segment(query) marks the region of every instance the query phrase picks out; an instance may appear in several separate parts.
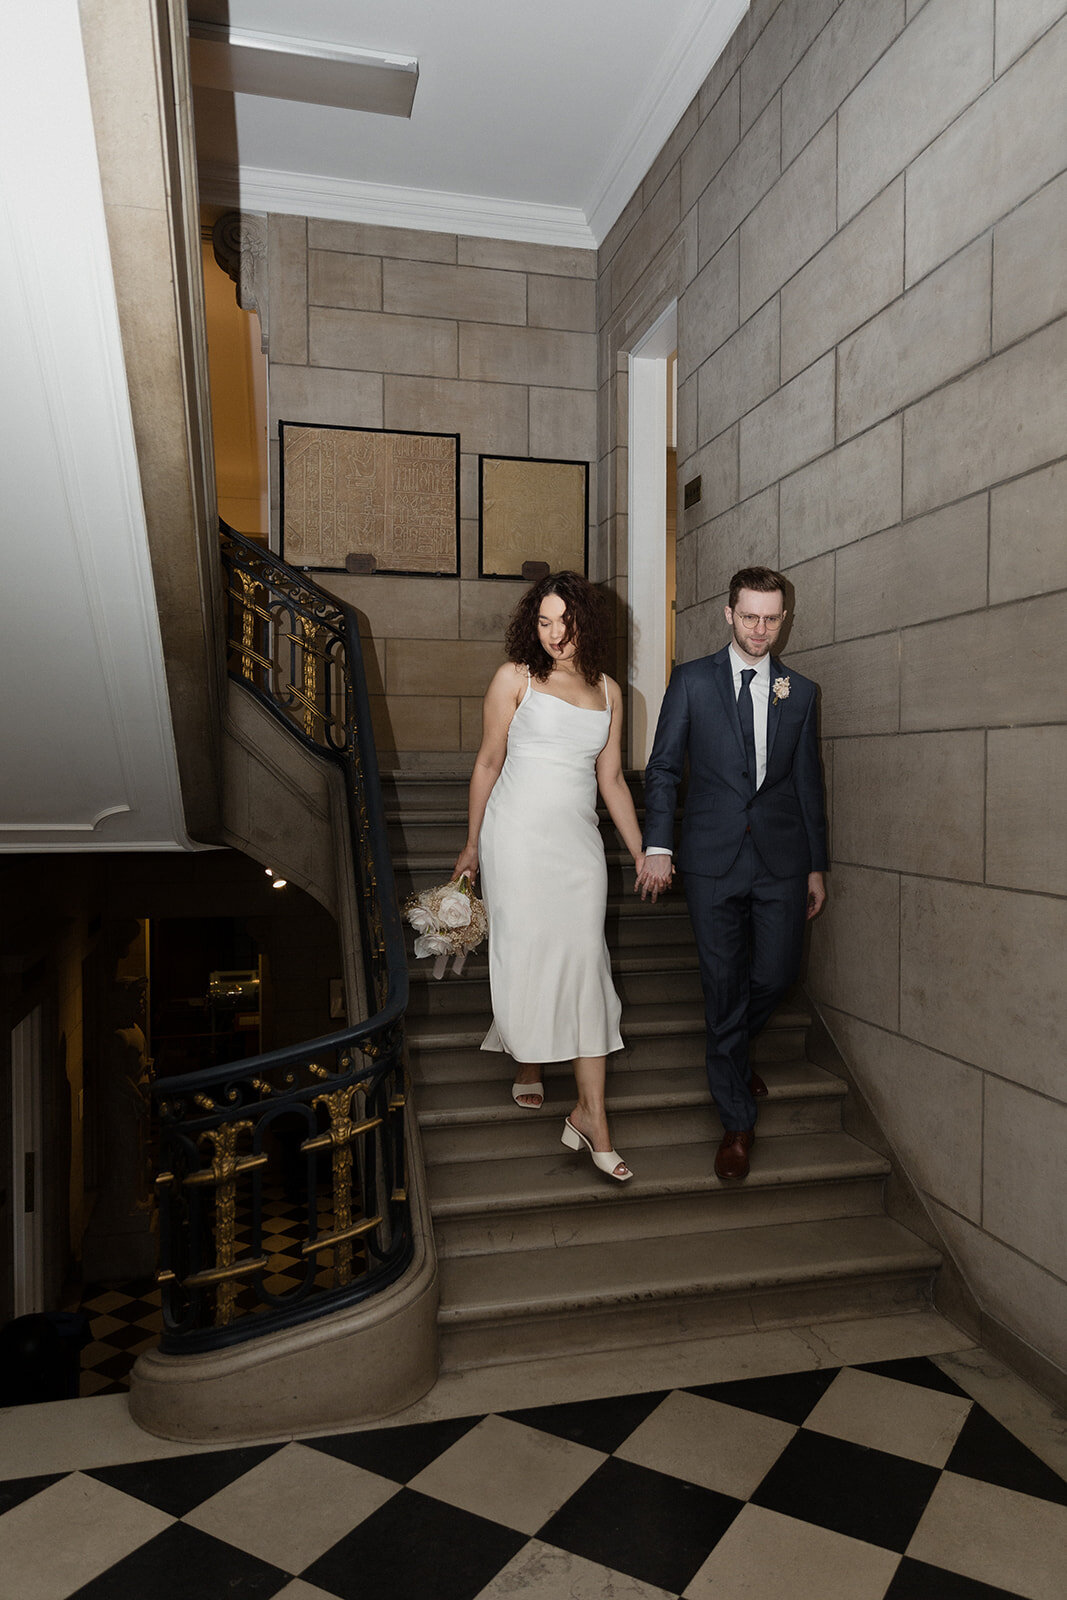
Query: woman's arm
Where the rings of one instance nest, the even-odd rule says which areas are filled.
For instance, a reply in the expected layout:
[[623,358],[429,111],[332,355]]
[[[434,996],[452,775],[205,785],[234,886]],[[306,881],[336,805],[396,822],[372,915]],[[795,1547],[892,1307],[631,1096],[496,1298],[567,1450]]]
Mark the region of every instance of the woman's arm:
[[621,746],[622,720],[622,696],[618,685],[613,680],[607,679],[612,716],[608,739],[596,762],[596,773],[599,790],[610,815],[634,861],[639,874],[643,865],[642,837],[632,796],[623,774]]
[[478,870],[478,842],[488,798],[504,764],[510,723],[525,691],[527,681],[522,668],[509,661],[495,673],[483,701],[482,740],[475,762],[469,789],[467,840],[453,868],[452,880],[464,875],[473,879]]

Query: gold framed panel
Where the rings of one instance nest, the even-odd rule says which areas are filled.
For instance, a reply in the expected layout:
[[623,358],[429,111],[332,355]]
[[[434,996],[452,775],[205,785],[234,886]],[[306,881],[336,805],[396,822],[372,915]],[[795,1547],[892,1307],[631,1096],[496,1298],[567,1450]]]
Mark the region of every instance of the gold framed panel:
[[294,566],[344,572],[351,557],[374,557],[371,570],[409,575],[454,575],[458,574],[459,436],[284,422],[279,422],[281,555]]
[[588,462],[481,455],[479,459],[479,576],[521,579],[525,562],[546,562],[550,571],[573,570],[586,575],[588,558]]

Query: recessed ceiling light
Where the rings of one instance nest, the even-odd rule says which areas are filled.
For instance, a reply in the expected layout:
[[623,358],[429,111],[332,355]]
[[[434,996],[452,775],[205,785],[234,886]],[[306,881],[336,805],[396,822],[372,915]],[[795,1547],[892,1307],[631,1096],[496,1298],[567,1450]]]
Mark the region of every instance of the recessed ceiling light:
[[361,49],[341,44],[252,31],[189,19],[191,68],[194,83],[203,87],[409,118],[419,75],[417,57]]

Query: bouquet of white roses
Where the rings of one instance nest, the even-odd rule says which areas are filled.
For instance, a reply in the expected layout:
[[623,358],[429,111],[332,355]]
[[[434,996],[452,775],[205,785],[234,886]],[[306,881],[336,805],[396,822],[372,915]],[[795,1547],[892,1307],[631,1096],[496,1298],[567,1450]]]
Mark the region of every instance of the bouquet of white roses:
[[440,980],[445,974],[449,959],[453,957],[453,971],[460,974],[468,953],[482,944],[488,929],[488,917],[483,903],[474,894],[470,879],[465,874],[456,881],[429,889],[409,897],[404,906],[404,916],[417,934],[414,947],[416,958],[435,957],[433,976]]

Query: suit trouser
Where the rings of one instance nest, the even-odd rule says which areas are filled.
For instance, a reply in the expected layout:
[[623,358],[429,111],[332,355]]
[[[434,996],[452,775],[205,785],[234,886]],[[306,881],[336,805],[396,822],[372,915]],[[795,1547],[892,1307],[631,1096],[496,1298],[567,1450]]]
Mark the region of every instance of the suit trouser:
[[782,878],[770,875],[748,834],[729,870],[720,878],[685,872],[684,890],[698,949],[706,1018],[706,1064],[709,1088],[726,1131],[752,1128],[756,1120],[756,1104],[750,1089],[749,1042],[762,1028],[799,971],[807,909],[807,874]]

